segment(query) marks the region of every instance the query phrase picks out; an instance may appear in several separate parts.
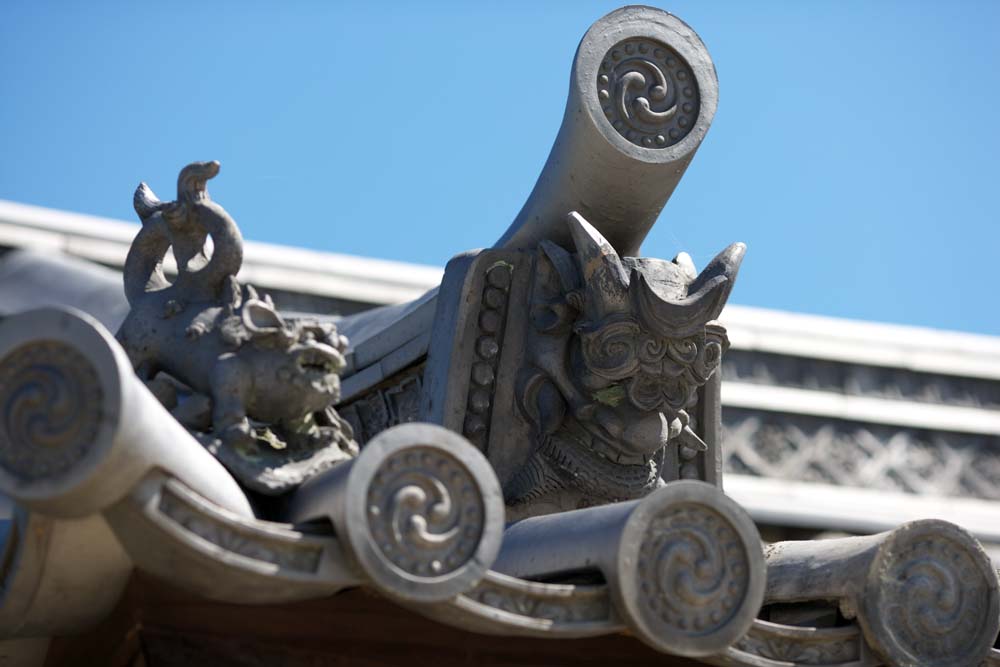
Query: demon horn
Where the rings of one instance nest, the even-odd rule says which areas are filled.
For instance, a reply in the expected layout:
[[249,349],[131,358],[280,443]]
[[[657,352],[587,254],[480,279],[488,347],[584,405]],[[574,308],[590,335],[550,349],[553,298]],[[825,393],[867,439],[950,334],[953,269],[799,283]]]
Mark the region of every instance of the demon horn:
[[609,313],[627,311],[628,303],[628,276],[618,254],[606,239],[577,212],[573,211],[566,216],[572,238],[578,254],[578,263],[585,288],[587,317],[593,320],[602,318]]
[[708,322],[717,318],[721,312],[733,287],[746,247],[743,243],[734,243],[718,254],[700,274],[689,284],[687,296],[680,298],[664,297],[657,293],[641,273],[633,271],[630,284],[635,307],[647,327],[668,337],[683,338],[696,332]]

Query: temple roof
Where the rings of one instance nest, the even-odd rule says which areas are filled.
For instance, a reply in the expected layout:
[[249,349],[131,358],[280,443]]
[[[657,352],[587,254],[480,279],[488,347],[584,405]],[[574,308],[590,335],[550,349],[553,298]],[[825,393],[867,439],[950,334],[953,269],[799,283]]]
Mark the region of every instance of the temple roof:
[[[207,190],[221,162],[193,162],[180,169],[174,198],[161,201],[143,181],[131,200],[141,226],[0,202],[0,469],[1,529],[0,662],[152,664],[364,662],[368,625],[389,633],[419,631],[421,617],[457,631],[502,637],[507,659],[527,660],[531,638],[566,640],[560,658],[574,652],[570,640],[593,639],[595,655],[627,640],[622,656],[654,652],[663,664],[762,667],[977,667],[1000,664],[1000,586],[996,558],[1000,493],[1000,339],[726,306],[747,247],[736,239],[699,270],[683,251],[670,260],[639,255],[644,240],[706,136],[718,104],[718,79],[706,46],[683,20],[653,7],[629,6],[611,12],[587,30],[574,57],[564,119],[535,188],[506,232],[489,247],[459,253],[439,270],[244,241],[236,220]],[[314,619],[311,613],[343,624],[349,634],[316,639]],[[380,607],[349,602],[357,588],[388,601]],[[492,645],[464,652],[460,662],[492,660]],[[275,613],[293,621],[258,631],[255,619]],[[191,610],[190,619],[171,615],[177,603]],[[432,631],[431,644],[457,635]],[[415,614],[390,623],[399,607]]]

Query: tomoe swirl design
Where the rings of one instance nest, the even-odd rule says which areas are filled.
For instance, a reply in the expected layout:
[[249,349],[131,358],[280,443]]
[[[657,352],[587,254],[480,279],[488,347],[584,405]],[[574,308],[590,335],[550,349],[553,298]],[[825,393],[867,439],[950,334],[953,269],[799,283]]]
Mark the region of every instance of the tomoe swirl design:
[[473,557],[480,542],[485,523],[485,507],[475,479],[464,465],[445,451],[429,447],[416,446],[393,453],[379,466],[368,488],[366,508],[371,535],[382,556],[403,572],[420,577],[439,577],[458,570]]
[[749,560],[739,536],[727,518],[708,507],[692,503],[682,503],[670,507],[653,519],[639,550],[638,573],[642,577],[640,610],[652,627],[667,628],[673,634],[696,636],[709,634],[725,627],[737,612],[747,594],[749,583]]
[[100,425],[103,394],[96,370],[89,360],[71,346],[57,341],[38,341],[25,344],[9,352],[0,363],[0,465],[8,474],[27,482],[58,476],[68,471],[84,457],[94,443]]
[[996,637],[998,629],[998,584],[989,560],[973,542],[972,538],[951,525],[942,530],[942,522],[918,522],[914,531],[908,526],[897,531],[881,546],[869,574],[869,583],[861,619],[869,640],[892,662],[935,665],[941,667],[979,664]]
[[666,45],[648,38],[631,38],[614,45],[604,57],[599,68],[597,82],[598,97],[605,116],[619,134],[632,143],[647,148],[664,148],[677,144],[691,131],[698,117],[700,106],[699,90],[694,72],[682,57]]
[[696,657],[718,654],[746,634],[762,604],[766,582],[766,568],[759,534],[752,520],[743,509],[714,486],[700,481],[682,480],[668,483],[642,500],[632,512],[622,533],[618,554],[615,600],[629,627],[652,646],[672,654]]

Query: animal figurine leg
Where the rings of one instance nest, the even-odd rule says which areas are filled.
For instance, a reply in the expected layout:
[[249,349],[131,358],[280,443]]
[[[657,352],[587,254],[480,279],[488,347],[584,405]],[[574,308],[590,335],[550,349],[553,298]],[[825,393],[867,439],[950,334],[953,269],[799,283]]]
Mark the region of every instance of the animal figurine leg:
[[249,444],[253,440],[246,410],[246,398],[252,387],[252,376],[247,365],[234,354],[230,353],[220,357],[211,373],[210,386],[213,402],[213,428],[217,436],[228,445]]

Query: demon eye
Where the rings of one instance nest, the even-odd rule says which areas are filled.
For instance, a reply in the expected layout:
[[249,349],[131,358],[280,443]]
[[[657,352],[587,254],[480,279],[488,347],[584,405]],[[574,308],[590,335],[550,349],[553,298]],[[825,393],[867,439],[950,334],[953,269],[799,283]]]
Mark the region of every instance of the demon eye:
[[587,368],[593,373],[610,380],[621,380],[635,373],[639,365],[639,340],[640,330],[637,324],[631,321],[617,321],[605,325],[595,331],[581,334],[582,350]]

